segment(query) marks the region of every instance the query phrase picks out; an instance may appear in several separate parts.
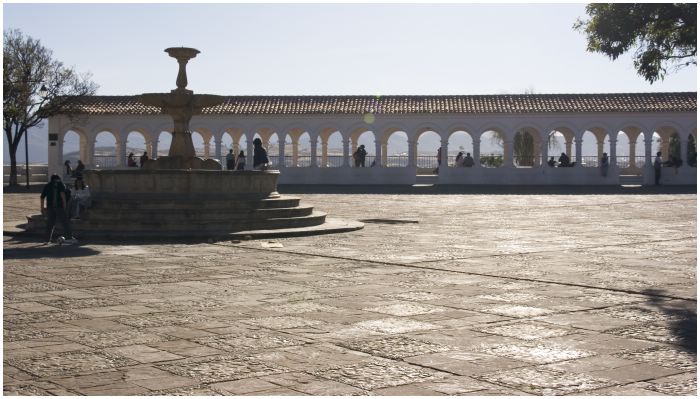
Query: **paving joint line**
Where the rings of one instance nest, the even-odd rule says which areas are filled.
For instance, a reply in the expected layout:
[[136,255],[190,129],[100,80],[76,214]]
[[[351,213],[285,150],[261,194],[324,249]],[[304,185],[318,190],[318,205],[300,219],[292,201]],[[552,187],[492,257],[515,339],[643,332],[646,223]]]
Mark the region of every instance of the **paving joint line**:
[[[371,260],[360,260],[339,256],[315,254],[303,253],[291,251],[268,248],[257,248],[245,246],[233,245],[227,245],[216,243],[211,244],[226,247],[232,247],[248,249],[255,251],[285,253],[295,255],[334,259],[349,261],[360,262],[392,266],[397,266],[423,270],[430,270],[480,276],[484,277],[541,283],[594,289],[631,294],[689,301],[696,301],[696,299],[670,295],[666,295],[640,292],[626,289],[606,287],[601,287],[589,285],[545,280],[540,280],[522,277],[512,277],[473,272],[449,270],[435,267],[423,266],[412,264],[405,264]],[[662,240],[665,241],[675,241],[673,240]]]

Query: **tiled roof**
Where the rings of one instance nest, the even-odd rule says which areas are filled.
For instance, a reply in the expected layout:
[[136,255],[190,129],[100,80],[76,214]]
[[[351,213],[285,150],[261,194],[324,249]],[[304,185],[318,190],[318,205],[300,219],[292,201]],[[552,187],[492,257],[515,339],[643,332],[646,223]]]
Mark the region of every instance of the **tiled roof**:
[[[513,95],[379,96],[225,96],[225,101],[221,105],[205,108],[202,114],[209,115],[274,115],[363,114],[367,113],[382,114],[423,114],[427,113],[466,114],[509,114],[542,113],[657,112],[697,112],[697,92],[676,92],[674,93],[623,93],[601,94],[549,94]],[[144,105],[138,101],[138,96],[90,96],[82,101],[85,112],[94,115],[153,115],[162,113],[158,107]]]

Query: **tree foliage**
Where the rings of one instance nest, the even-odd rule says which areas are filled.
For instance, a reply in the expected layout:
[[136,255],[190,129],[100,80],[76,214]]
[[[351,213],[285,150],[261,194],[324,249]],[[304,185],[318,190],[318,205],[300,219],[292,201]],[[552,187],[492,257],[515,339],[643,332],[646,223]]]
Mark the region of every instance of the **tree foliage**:
[[[37,40],[25,35],[20,30],[4,30],[3,59],[3,126],[7,141],[11,162],[10,185],[17,185],[17,176],[16,157],[17,149],[23,137],[31,127],[41,126],[43,119],[59,114],[75,117],[78,113],[77,102],[83,96],[96,94],[97,85],[90,80],[89,74],[80,75],[72,68],[66,67],[59,61],[53,59],[52,51],[46,48]],[[39,93],[43,85],[48,93],[42,98]]]
[[573,25],[575,29],[587,34],[587,51],[605,54],[613,60],[635,47],[634,64],[638,74],[651,83],[664,78],[669,70],[674,71],[690,65],[697,65],[697,3],[619,3],[592,3],[587,5],[586,11],[590,18],[587,22],[580,19]]

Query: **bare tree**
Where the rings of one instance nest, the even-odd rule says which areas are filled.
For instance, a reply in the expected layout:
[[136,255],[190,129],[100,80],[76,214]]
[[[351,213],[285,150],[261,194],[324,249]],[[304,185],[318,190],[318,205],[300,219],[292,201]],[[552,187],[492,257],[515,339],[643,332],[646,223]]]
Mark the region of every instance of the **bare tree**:
[[64,114],[72,118],[80,114],[79,101],[83,96],[96,94],[98,86],[90,80],[90,74],[80,75],[72,68],[65,67],[61,62],[53,59],[52,51],[41,45],[40,41],[32,38],[16,30],[4,30],[3,79],[3,126],[7,141],[11,164],[9,185],[18,185],[17,176],[17,150],[20,142],[30,128],[42,126],[44,119],[57,114]]

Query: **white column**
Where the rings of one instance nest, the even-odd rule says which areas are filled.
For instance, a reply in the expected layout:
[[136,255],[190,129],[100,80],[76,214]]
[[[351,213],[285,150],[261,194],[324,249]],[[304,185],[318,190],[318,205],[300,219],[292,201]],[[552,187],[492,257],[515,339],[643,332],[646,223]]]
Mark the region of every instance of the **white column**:
[[448,140],[441,137],[441,151],[440,161],[441,167],[447,168],[448,166],[448,153],[447,155],[448,147]]
[[630,168],[636,169],[639,165],[636,165],[636,140],[638,139],[638,135],[633,142],[631,138],[629,141],[629,164]]
[[88,138],[86,141],[86,159],[84,162],[85,165],[89,167],[90,166],[94,167],[95,165],[95,146],[96,142],[95,138]]
[[576,163],[573,167],[577,168],[582,166],[582,138],[575,138],[576,146],[576,151],[575,149],[576,155]]
[[549,167],[548,163],[549,153],[548,154],[549,143],[548,136],[543,142],[541,145],[541,149],[542,159],[541,163],[539,166],[542,168],[547,168]]
[[278,152],[279,155],[278,160],[278,169],[280,169],[286,167],[285,160],[285,152],[286,136],[282,135],[283,134],[279,134],[277,135],[281,137],[278,144],[279,149]]
[[147,141],[146,144],[146,151],[148,152],[149,158],[149,159],[152,158],[155,151],[154,141]]
[[572,148],[572,141],[570,140],[565,139],[565,152],[567,156],[571,157],[572,153],[571,146]]
[[[206,158],[210,158],[210,151],[211,141],[211,137],[210,137],[205,141],[204,142],[204,157]],[[150,153],[153,154],[153,152]]]
[[322,155],[321,166],[324,167],[328,167],[328,147],[327,138],[326,141],[322,141],[322,148],[321,146]]
[[688,150],[688,139],[689,135],[685,135],[687,136],[685,138],[681,137],[681,136],[680,132],[678,135],[680,140],[680,157],[683,162],[682,163],[681,168],[683,168],[687,167],[688,161],[687,148]]
[[350,144],[349,142],[350,138],[346,138],[344,137],[342,138],[343,142],[343,167],[349,167],[350,165]]
[[504,162],[503,166],[505,167],[512,168],[514,167],[513,158],[513,141],[511,140],[506,139],[503,141],[504,147]]
[[314,168],[318,166],[317,163],[317,148],[318,138],[312,138],[310,139],[311,153],[311,158],[310,167]]
[[215,151],[214,158],[217,158],[215,159],[220,160],[221,156],[222,142],[221,138],[216,138],[214,139],[215,143]]
[[610,160],[610,167],[614,169],[612,170],[617,170],[618,166],[617,165],[616,146],[617,138],[613,139],[611,135],[609,142],[610,146],[610,152],[609,156]]
[[381,147],[381,166],[385,166],[387,165],[388,157],[388,148],[387,144],[382,144]]
[[481,167],[480,158],[480,139],[473,139],[473,151],[474,167]]
[[116,154],[117,166],[121,168],[122,167],[126,167],[126,156],[127,158],[126,149],[126,139],[121,139],[121,138],[116,141]]
[[409,138],[408,141],[408,166],[411,167],[416,167],[417,165],[417,142]]
[[48,151],[48,175],[56,174],[60,174],[61,166],[63,161],[62,160],[62,139],[59,140],[58,122],[53,118],[48,118],[48,132],[49,136]]
[[644,184],[654,184],[654,171],[652,163],[652,149],[653,135],[645,132],[644,136],[645,152],[645,160],[643,176],[644,176]]
[[292,166],[294,167],[298,167],[298,138],[296,138],[292,137]]
[[247,146],[246,157],[246,163],[245,170],[253,170],[254,156],[253,136],[254,132],[250,138],[246,137]]
[[[382,153],[381,149],[382,149],[381,141],[375,136],[375,157],[376,167],[380,167],[383,166],[382,159]],[[372,165],[371,164],[371,162],[370,165],[366,165],[368,166]]]
[[662,159],[664,160],[668,160],[669,158],[669,137],[668,135],[664,135],[661,140],[661,143],[660,150],[662,153]]

